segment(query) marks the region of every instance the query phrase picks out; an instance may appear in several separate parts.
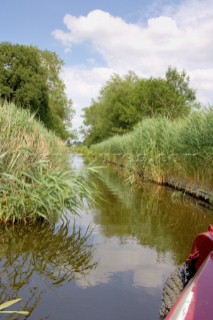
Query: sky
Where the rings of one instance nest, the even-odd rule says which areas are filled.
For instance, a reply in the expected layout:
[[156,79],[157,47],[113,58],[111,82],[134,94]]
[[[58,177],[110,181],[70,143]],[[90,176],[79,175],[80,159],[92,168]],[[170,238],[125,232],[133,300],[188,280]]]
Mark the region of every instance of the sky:
[[0,11],[0,42],[7,41],[14,43],[30,45],[56,52],[64,62],[61,76],[66,85],[67,96],[72,99],[76,114],[73,120],[73,127],[78,129],[82,122],[82,108],[89,106],[92,98],[97,98],[100,90],[113,73],[124,75],[130,70],[134,71],[141,77],[164,77],[168,66],[176,67],[180,71],[185,70],[190,77],[190,83],[192,88],[196,89],[198,100],[205,105],[213,104],[213,0],[63,0],[1,0]]

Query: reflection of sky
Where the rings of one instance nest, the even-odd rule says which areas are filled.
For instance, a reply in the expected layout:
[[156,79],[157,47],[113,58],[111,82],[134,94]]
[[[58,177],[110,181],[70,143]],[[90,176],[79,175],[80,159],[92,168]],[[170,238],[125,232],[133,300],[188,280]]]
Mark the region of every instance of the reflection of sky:
[[[142,319],[146,320],[151,319],[157,319],[163,286],[167,277],[175,269],[174,260],[170,253],[159,253],[155,247],[152,248],[147,245],[139,244],[139,240],[129,232],[113,232],[113,227],[119,230],[128,227],[128,219],[124,220],[120,219],[115,225],[106,219],[103,222],[104,216],[100,209],[90,208],[86,207],[85,210],[79,210],[79,216],[69,215],[70,225],[76,224],[82,228],[82,231],[86,231],[89,225],[93,231],[89,238],[88,242],[94,246],[93,255],[93,261],[97,263],[97,267],[89,272],[86,276],[82,275],[76,280],[57,289],[57,295],[48,291],[48,297],[44,297],[47,304],[52,303],[54,311],[51,314],[51,319],[58,319],[59,309],[64,316],[60,315],[60,319],[91,320],[100,319],[113,320]],[[76,172],[84,168],[83,160],[78,156],[72,155],[71,162]],[[111,229],[109,233],[103,232],[107,228]],[[120,200],[114,210],[119,209]],[[111,197],[113,202],[118,195],[115,192],[115,198]],[[45,309],[43,302],[39,307]],[[63,306],[63,311],[60,305],[60,301]],[[64,304],[66,300],[68,305]],[[147,233],[144,228],[143,232]]]
[[[108,283],[116,273],[123,273],[125,282],[125,274],[130,271],[132,275],[130,286],[141,286],[149,288],[153,287],[161,287],[165,280],[166,275],[173,269],[172,265],[167,263],[158,261],[158,256],[155,250],[136,244],[138,243],[133,239],[126,239],[124,244],[120,244],[120,239],[116,237],[108,238],[103,238],[100,234],[98,238],[98,243],[95,249],[94,256],[94,260],[98,261],[98,266],[87,278],[85,282],[84,278],[77,282],[79,286],[84,287],[89,285],[93,286],[99,283]],[[169,254],[167,258],[169,259]]]
[[84,164],[83,158],[78,156],[79,155],[71,154],[70,157],[70,164],[72,169],[76,171],[78,171],[84,168],[85,167]]
[[110,238],[106,237],[102,234],[101,225],[94,225],[93,219],[93,215],[97,214],[97,210],[87,210],[86,212],[81,211],[80,216],[75,218],[75,224],[80,224],[83,229],[86,229],[89,225],[94,228],[89,240],[94,246],[94,261],[98,261],[97,268],[90,273],[85,279],[83,278],[77,282],[78,286],[83,287],[94,286],[98,284],[108,284],[114,276],[122,273],[125,281],[125,275],[131,273],[131,283],[127,284],[133,286],[142,286],[148,288],[162,288],[166,278],[168,275],[174,268],[170,254],[164,254],[162,260],[160,255],[155,250],[137,243],[135,238],[126,236],[121,238],[114,236]]
[[[94,224],[94,216],[101,216],[97,209],[91,208],[93,209],[79,210],[79,216],[70,216],[72,226],[74,219],[77,226],[80,225],[82,229],[86,230],[89,224],[93,230],[93,231],[88,241],[94,245],[94,254],[93,259],[98,262],[96,269],[91,271],[91,272],[88,276],[77,281],[77,285],[82,288],[94,286],[101,284],[107,284],[111,282],[111,280],[116,278],[116,274],[123,277],[125,283],[127,275],[132,274],[128,281],[128,286],[132,286],[134,287],[141,286],[147,288],[162,288],[166,278],[174,268],[171,255],[165,253],[162,260],[161,257],[155,250],[137,243],[137,241],[134,237],[126,236],[121,238],[116,236],[110,238],[103,235],[101,224]],[[72,155],[72,164],[75,169],[80,170],[84,167],[83,159],[76,155]]]
[[160,304],[162,288],[167,276],[174,268],[172,264],[172,258],[168,255],[162,259],[155,250],[138,244],[135,238],[126,236],[121,238],[117,236],[105,237],[100,226],[93,223],[93,215],[98,213],[89,210],[84,212],[82,211],[80,216],[75,218],[76,225],[81,225],[82,229],[86,229],[90,225],[95,228],[88,241],[94,245],[94,251],[93,260],[98,262],[97,268],[85,276],[80,276],[78,280],[64,284],[63,286],[47,288],[46,284],[41,285],[39,280],[34,275],[32,285],[43,291],[43,295],[35,313],[31,317],[32,320],[38,320],[38,315],[45,315],[52,320],[65,320],[69,319],[78,320],[128,320],[132,319],[137,320],[151,320],[158,319],[158,312]]

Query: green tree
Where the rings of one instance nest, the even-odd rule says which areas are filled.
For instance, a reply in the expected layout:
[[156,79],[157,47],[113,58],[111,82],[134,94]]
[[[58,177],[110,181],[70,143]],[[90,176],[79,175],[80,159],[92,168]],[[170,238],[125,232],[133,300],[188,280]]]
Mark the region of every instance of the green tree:
[[88,145],[99,142],[115,134],[122,134],[131,129],[133,125],[137,123],[137,111],[135,108],[135,102],[134,91],[133,89],[138,81],[138,78],[135,73],[131,72],[122,77],[117,74],[112,75],[110,79],[101,90],[97,100],[93,99],[91,105],[84,109],[84,123],[88,128],[87,133],[87,137],[85,141]]
[[0,98],[15,102],[17,106],[21,106],[24,108],[29,108],[31,112],[34,112],[47,127],[51,127],[50,113],[48,106],[48,88],[46,82],[45,71],[40,62],[40,58],[37,50],[31,46],[29,47],[17,45],[13,45],[9,43],[0,43]]
[[45,70],[46,83],[48,88],[49,106],[51,113],[51,119],[55,133],[65,139],[70,136],[74,136],[73,131],[68,131],[72,128],[71,123],[74,113],[74,109],[72,107],[72,100],[67,98],[65,91],[65,84],[59,76],[62,69],[63,64],[63,60],[61,60],[55,52],[51,52],[47,50],[43,51],[40,50],[39,52],[41,63]]
[[53,52],[43,51],[33,46],[28,46],[4,42],[0,44],[0,98],[15,103],[17,107],[29,108],[31,112],[35,114],[37,118],[41,120],[47,128],[54,130],[56,134],[64,138],[70,135],[68,129],[71,125],[71,117],[73,113],[72,104],[70,100],[68,100],[65,94],[65,87],[63,82],[59,76],[63,63],[61,59]]
[[168,118],[173,119],[187,115],[190,111],[196,99],[195,91],[189,87],[189,78],[184,71],[180,73],[174,68],[169,67],[164,78],[151,78],[147,79],[138,77],[135,73],[131,72],[122,77],[115,73],[103,87],[97,99],[92,101],[91,105],[84,109],[84,125],[88,127],[85,142],[88,145],[99,142],[115,134],[122,134],[130,130],[140,121],[146,117],[166,116]]
[[195,105],[196,97],[196,92],[194,89],[190,88],[190,78],[184,70],[182,72],[178,72],[176,68],[172,68],[170,65],[166,73],[166,83],[168,84],[170,91],[171,96],[167,98],[170,104],[170,107],[175,116],[188,114],[193,106]]
[[157,78],[141,79],[139,80],[135,89],[136,90],[135,95],[137,97],[137,101],[135,106],[137,109],[141,119],[145,117],[165,116],[168,118],[173,119],[185,116],[189,114],[191,109],[195,104],[196,97],[195,90],[190,88],[189,84],[190,80],[189,76],[187,75],[185,71],[179,72],[175,68],[169,67],[166,73],[165,78]]

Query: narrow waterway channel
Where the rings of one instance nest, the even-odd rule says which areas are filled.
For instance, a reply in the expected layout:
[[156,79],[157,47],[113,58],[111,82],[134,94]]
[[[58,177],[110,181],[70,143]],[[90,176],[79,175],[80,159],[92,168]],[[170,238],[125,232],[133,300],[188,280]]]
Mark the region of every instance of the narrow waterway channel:
[[[0,292],[1,302],[21,297],[22,303],[8,309],[26,309],[30,311],[30,316],[2,315],[0,319],[65,320],[71,319],[76,320],[153,320],[158,319],[158,314],[164,282],[173,269],[184,261],[190,249],[195,235],[206,230],[209,224],[213,222],[213,212],[201,207],[192,199],[168,188],[145,182],[139,189],[135,186],[128,184],[115,168],[106,167],[98,169],[96,173],[89,173],[88,177],[94,186],[95,204],[93,208],[88,208],[85,202],[85,209],[80,211],[77,217],[70,216],[67,224],[60,221],[54,227],[46,226],[14,226],[0,227]],[[77,170],[85,166],[83,159],[79,156],[71,155],[71,164]]]

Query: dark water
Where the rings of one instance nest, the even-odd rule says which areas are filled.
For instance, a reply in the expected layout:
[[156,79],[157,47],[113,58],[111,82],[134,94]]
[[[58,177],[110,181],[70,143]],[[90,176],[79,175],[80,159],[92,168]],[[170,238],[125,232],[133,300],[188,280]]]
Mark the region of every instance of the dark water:
[[[194,236],[198,233],[206,230],[209,223],[213,223],[213,213],[198,206],[195,201],[167,188],[147,183],[138,189],[126,183],[119,173],[112,168],[103,168],[88,176],[94,185],[96,204],[93,208],[81,210],[80,216],[75,218],[71,216],[69,224],[57,223],[54,227],[46,226],[20,226],[0,228],[0,301],[4,302],[11,299],[21,297],[23,302],[7,309],[30,310],[30,316],[2,315],[0,319],[28,319],[39,320],[44,319],[61,320],[139,320],[158,319],[158,313],[163,285],[167,277],[176,266],[184,261],[191,247]],[[82,158],[73,155],[71,164],[77,169],[84,166]]]

